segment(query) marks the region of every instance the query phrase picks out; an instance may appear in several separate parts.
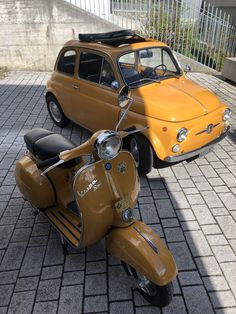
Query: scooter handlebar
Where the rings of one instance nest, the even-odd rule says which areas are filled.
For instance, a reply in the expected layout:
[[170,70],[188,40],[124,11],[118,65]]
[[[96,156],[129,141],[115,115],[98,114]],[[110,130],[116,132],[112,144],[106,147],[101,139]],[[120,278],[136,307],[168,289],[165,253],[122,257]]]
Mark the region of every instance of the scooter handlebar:
[[59,156],[56,156],[42,161],[38,161],[37,164],[38,169],[42,169],[42,168],[50,166],[56,163],[60,160]]

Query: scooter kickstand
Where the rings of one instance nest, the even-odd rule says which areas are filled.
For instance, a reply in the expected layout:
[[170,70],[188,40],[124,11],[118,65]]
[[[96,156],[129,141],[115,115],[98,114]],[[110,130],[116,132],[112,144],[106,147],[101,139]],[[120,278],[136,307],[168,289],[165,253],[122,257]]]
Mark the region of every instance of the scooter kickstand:
[[64,256],[68,255],[69,251],[68,253],[68,244],[65,240],[63,236],[60,234],[61,243],[63,251]]

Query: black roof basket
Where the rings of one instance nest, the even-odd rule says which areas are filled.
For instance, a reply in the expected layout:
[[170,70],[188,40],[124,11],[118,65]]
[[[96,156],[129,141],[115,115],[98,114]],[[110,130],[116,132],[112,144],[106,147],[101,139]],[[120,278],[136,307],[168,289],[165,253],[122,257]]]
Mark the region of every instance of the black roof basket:
[[144,38],[139,35],[138,35],[133,31],[128,29],[128,30],[115,31],[111,32],[101,33],[79,34],[79,40],[85,42],[91,42],[102,43],[113,46],[119,46],[124,44],[128,44],[147,41]]

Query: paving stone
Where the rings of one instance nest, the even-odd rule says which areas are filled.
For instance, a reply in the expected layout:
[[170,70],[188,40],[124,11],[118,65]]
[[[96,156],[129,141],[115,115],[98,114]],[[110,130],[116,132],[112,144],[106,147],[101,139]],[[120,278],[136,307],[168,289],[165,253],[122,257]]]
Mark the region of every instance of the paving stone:
[[192,210],[190,209],[179,209],[181,210],[176,210],[177,215],[180,221],[186,221],[195,220],[195,217]]
[[217,308],[222,307],[223,304],[224,306],[225,307],[231,307],[236,306],[236,302],[234,297],[231,291],[215,291],[217,292],[213,292],[209,293],[209,295],[214,307]]
[[39,282],[39,285],[36,298],[36,301],[45,301],[54,300],[58,299],[59,295],[60,285],[61,280],[59,279],[52,279],[50,280],[44,280]]
[[112,314],[124,314],[128,313],[130,314],[134,313],[133,304],[133,303],[129,301],[127,302],[116,302],[110,303],[110,309],[109,313]]
[[200,227],[197,221],[185,221],[187,222],[183,222],[182,221],[181,226],[183,230],[184,231],[199,230],[200,230]]
[[223,262],[236,261],[236,257],[235,254],[229,245],[225,245],[221,246],[220,245],[218,246],[212,246],[212,249],[216,258],[219,262]]
[[8,309],[8,307],[0,307],[0,314],[6,314]]
[[[61,288],[60,298],[59,303],[58,314],[70,313],[71,314],[77,314],[82,312],[82,308],[83,290],[83,286],[81,285],[76,285],[72,286],[66,286]],[[96,307],[96,301],[98,304],[100,297],[96,297],[98,300],[95,300],[95,305]],[[95,306],[95,309],[91,309],[90,313],[91,312],[98,310]]]
[[62,271],[63,269],[61,265],[57,266],[55,266],[43,267],[41,276],[41,280],[47,279],[60,278],[62,275]]
[[86,272],[87,274],[100,273],[105,273],[106,271],[106,262],[104,261],[100,261],[96,262],[87,262],[86,265]]
[[204,284],[208,292],[209,291],[216,291],[229,290],[229,286],[228,286],[227,282],[223,276],[211,276],[209,277],[203,277]]
[[146,224],[155,222],[159,222],[159,218],[158,217],[156,208],[154,204],[143,204],[139,205],[139,206],[141,213],[142,219]]
[[15,288],[15,292],[24,291],[32,290],[36,290],[37,288],[38,283],[39,279],[38,277],[26,277],[24,278],[18,278]]
[[205,202],[203,198],[202,199],[201,195],[197,194],[196,195],[194,194],[192,195],[187,195],[187,198],[191,206],[192,205],[196,205],[205,204]]
[[85,295],[94,295],[105,294],[107,291],[106,278],[106,274],[96,274],[94,275],[87,275],[85,278]]
[[196,271],[189,271],[185,272],[179,272],[178,277],[180,281],[181,286],[191,285],[195,285],[202,284],[202,279],[200,277],[199,273]]
[[2,285],[14,283],[16,282],[18,274],[18,271],[8,271],[4,272],[0,272],[0,285]]
[[183,192],[171,192],[170,194],[170,198],[175,209],[178,209],[189,208],[189,204]]
[[220,198],[224,204],[227,209],[230,210],[235,210],[236,208],[236,197],[232,194],[234,193],[220,193],[218,194]]
[[7,247],[11,237],[14,227],[14,225],[10,225],[8,226],[0,226],[0,240],[1,238],[0,245],[0,249],[6,248]]
[[34,223],[34,219],[20,219],[17,221],[16,228],[28,228],[32,227]]
[[152,178],[151,178],[148,180],[150,185],[151,189],[164,189],[165,187],[163,182],[161,178],[156,179]]
[[57,312],[57,301],[52,301],[48,302],[41,302],[35,303],[34,307],[33,314],[56,314]]
[[71,272],[67,272],[63,273],[63,278],[62,285],[64,286],[68,285],[72,285],[83,284],[84,282],[84,272],[82,271],[75,271]]
[[195,258],[196,264],[197,262],[198,269],[200,272],[202,276],[207,276],[222,275],[222,272],[219,265],[214,256],[207,256],[205,257],[201,257]]
[[233,308],[226,308],[218,309],[216,310],[216,314],[235,314],[236,310],[236,307],[231,307]]
[[179,270],[192,270],[196,268],[190,252],[185,242],[178,242],[176,243],[171,243],[168,245],[171,252],[174,257],[176,263]]
[[216,219],[222,230],[223,231],[226,238],[231,239],[236,238],[236,223],[233,219],[232,217],[228,216],[224,216],[220,217],[216,217]]
[[153,198],[156,199],[164,199],[169,198],[169,197],[166,190],[152,190],[153,194]]
[[186,231],[185,234],[187,241],[194,256],[201,256],[212,255],[212,253],[211,249],[208,244],[205,237],[202,232],[203,231],[198,230],[195,230],[191,231]]
[[213,224],[211,225],[202,225],[202,229],[205,235],[211,235],[220,234],[222,233],[218,225],[217,224]]
[[97,242],[96,244],[92,245],[87,248],[87,261],[92,261],[101,260],[106,258],[106,249],[104,240]]
[[47,248],[44,260],[44,266],[48,266],[52,265],[61,264],[64,262],[64,257],[60,239],[50,239],[48,242]]
[[7,306],[9,304],[11,297],[14,287],[14,285],[12,284],[10,285],[6,285],[0,286],[0,306]]
[[204,174],[206,178],[214,177],[218,177],[218,174],[216,173],[211,165],[201,165],[203,166],[199,166],[199,167]]
[[20,242],[16,243],[11,243],[9,244],[0,266],[0,271],[9,270],[19,269],[26,249],[27,243],[25,242]]
[[223,234],[219,235],[209,235],[206,237],[208,241],[211,246],[214,245],[227,245],[228,243],[228,242],[224,236]]
[[[183,298],[181,297],[183,296],[174,296],[171,302],[168,306],[163,308],[163,314],[168,314],[172,313],[175,314],[177,313],[182,314],[187,313]],[[156,312],[152,312],[155,313],[159,313],[158,311]]]
[[212,190],[212,188],[208,182],[197,182],[195,183],[198,190],[200,191],[204,191],[208,190],[206,191]]
[[236,185],[236,178],[233,174],[229,173],[231,174],[220,174],[220,176],[225,183],[228,187],[235,187]]
[[33,291],[29,291],[25,292],[20,292],[14,293],[11,299],[11,302],[8,311],[9,314],[16,314],[14,313],[21,314],[31,314],[34,302],[35,292]]
[[215,220],[206,205],[193,205],[192,208],[197,219],[200,224],[211,224],[215,223]]
[[[36,247],[41,246],[45,246],[47,245],[48,237],[46,236],[41,236],[37,237],[32,237],[30,238],[28,246],[31,247],[38,246]],[[47,258],[48,258],[47,252],[46,254]]]
[[234,262],[230,262],[228,263],[221,263],[221,267],[231,289],[235,296],[236,294],[236,263]]
[[26,252],[22,265],[20,272],[20,276],[35,276],[40,274],[44,256],[45,251],[45,247],[30,247],[32,248],[27,248]]
[[152,314],[157,314],[161,313],[159,309],[155,306],[146,306],[144,307],[140,307],[136,308],[136,314],[141,314],[145,313]]
[[25,228],[23,229],[15,229],[12,236],[11,241],[11,242],[15,242],[28,241],[32,230],[31,228]]
[[113,267],[109,267],[109,272],[108,276],[109,280],[109,299],[110,301],[123,300],[128,300],[132,298],[131,289],[131,285],[129,277],[126,274],[122,266],[111,266]]
[[90,297],[86,297],[84,303],[84,313],[89,313],[97,311],[97,312],[102,311],[106,311],[108,308],[107,300],[107,296],[94,296]]
[[165,228],[178,227],[179,225],[179,223],[177,219],[175,218],[168,218],[166,219],[162,219],[162,226]]
[[66,257],[64,270],[66,271],[70,271],[83,270],[85,267],[85,254],[74,254],[72,255],[67,255]]
[[186,304],[190,313],[206,313],[210,314],[215,312],[213,310],[207,294],[203,286],[189,286],[187,287],[183,287],[183,292]]
[[48,235],[50,230],[50,224],[48,223],[38,223],[34,225],[32,233],[32,236],[37,236]]
[[170,201],[171,200],[165,199],[161,199],[163,200],[156,200],[155,202],[158,214],[160,218],[167,218],[176,217],[173,207]]
[[165,233],[167,241],[168,242],[180,242],[185,240],[182,229],[180,228],[167,228],[165,229]]

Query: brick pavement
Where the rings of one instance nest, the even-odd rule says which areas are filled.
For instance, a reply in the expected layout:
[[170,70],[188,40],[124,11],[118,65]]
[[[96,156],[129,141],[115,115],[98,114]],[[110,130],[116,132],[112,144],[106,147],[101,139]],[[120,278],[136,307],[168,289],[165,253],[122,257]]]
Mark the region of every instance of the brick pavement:
[[[25,151],[23,136],[26,131],[34,127],[43,127],[62,134],[78,143],[89,136],[88,132],[73,124],[63,130],[54,126],[47,114],[43,93],[48,74],[37,72],[11,72],[8,77],[0,82],[0,185],[0,313],[63,313],[172,313],[236,313],[236,197],[236,135],[235,130],[209,154],[204,158],[188,163],[184,162],[173,167],[152,171],[147,178],[140,179],[142,186],[136,213],[142,219],[161,235],[168,244],[176,259],[179,270],[178,279],[174,281],[175,291],[173,301],[167,308],[160,310],[148,305],[137,292],[131,289],[131,283],[117,260],[107,255],[103,241],[84,250],[70,249],[70,254],[65,258],[62,253],[58,235],[43,216],[34,217],[30,204],[24,201],[15,185],[14,174],[14,163]],[[213,90],[230,106],[234,106],[236,99],[236,88],[212,76],[190,73],[191,78]]]

